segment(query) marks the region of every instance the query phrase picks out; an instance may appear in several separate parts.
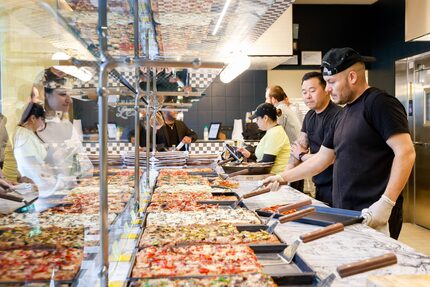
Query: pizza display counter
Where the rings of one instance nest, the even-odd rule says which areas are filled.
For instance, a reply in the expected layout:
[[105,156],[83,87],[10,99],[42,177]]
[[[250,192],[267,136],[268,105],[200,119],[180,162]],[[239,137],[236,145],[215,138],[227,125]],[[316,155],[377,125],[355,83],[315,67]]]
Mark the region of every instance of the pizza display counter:
[[[269,219],[258,215],[257,210],[275,205],[286,205],[309,200],[307,196],[285,185],[277,192],[264,191],[253,197],[247,198],[257,186],[258,182],[249,176],[227,181],[215,177],[211,168],[182,169],[164,169],[152,174],[154,183],[157,175],[156,186],[141,193],[141,209],[137,211],[132,187],[134,170],[109,169],[109,286],[245,286],[289,286],[299,284],[307,286],[314,286],[341,265],[392,252],[396,254],[397,264],[334,281],[332,286],[365,286],[368,276],[372,275],[429,273],[430,267],[430,258],[413,250],[407,246],[361,224],[348,225],[345,230],[308,243],[301,243],[291,264],[287,263],[284,250],[303,234],[321,228],[315,220],[300,220]],[[100,243],[97,177],[84,181],[65,196],[48,199],[57,205],[37,213],[16,214],[0,217],[0,285],[14,283],[18,286],[33,282],[41,282],[77,286],[97,286],[99,282]],[[312,199],[309,203],[320,212],[335,213],[323,208],[323,204]],[[290,210],[285,217],[301,210]]]

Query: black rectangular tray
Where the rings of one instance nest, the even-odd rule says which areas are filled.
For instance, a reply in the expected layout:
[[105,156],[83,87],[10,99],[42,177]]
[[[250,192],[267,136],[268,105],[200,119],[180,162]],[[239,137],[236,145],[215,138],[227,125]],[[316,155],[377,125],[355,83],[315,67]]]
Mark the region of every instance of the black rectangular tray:
[[[278,246],[285,248],[287,247],[287,244],[283,242],[283,241],[276,232],[273,233],[279,241],[281,243],[275,244],[248,244],[248,247],[249,246],[255,250],[259,250],[263,251],[267,250],[267,247]],[[269,227],[269,226],[261,224],[257,225],[238,225],[234,226],[238,229],[239,232],[244,231],[256,232],[261,230],[266,231]],[[145,226],[144,229],[143,227],[136,243],[136,247],[137,249],[141,249],[141,247],[138,247],[145,230]],[[176,246],[197,245],[195,244],[190,244],[185,243],[176,245]]]
[[[25,281],[16,281],[4,282],[0,282],[0,286],[6,286],[10,287],[21,286],[33,286],[30,284],[41,284],[41,286],[49,286],[50,284],[50,280],[27,280]],[[78,279],[81,275],[82,269],[79,269],[77,273],[75,275],[73,279],[69,280],[55,280],[55,286],[70,286],[72,287],[77,286]]]
[[212,195],[216,197],[217,196],[232,196],[236,197],[236,200],[216,200],[216,198],[213,200],[207,200],[197,201],[198,203],[205,204],[211,204],[226,205],[230,206],[237,202],[238,199],[239,201],[240,196],[235,192],[229,191],[231,192],[212,192]]
[[[145,228],[146,227],[147,217],[149,213],[145,212],[144,212],[141,225],[141,228]],[[259,220],[260,222],[260,224],[246,224],[248,227],[248,225],[251,226],[267,226],[265,225],[264,225],[262,219],[254,212]],[[242,225],[239,224],[237,225],[234,226],[242,226],[243,224]]]
[[[293,261],[289,264],[285,263],[278,265],[264,266],[264,260],[268,260],[272,262],[277,261],[281,264],[283,260],[279,258],[277,254],[283,251],[285,247],[283,246],[275,246],[267,245],[267,248],[263,249],[251,247],[254,251],[263,267],[263,273],[270,275],[279,286],[289,286],[293,285],[308,286],[313,286],[317,281],[317,276],[315,271],[297,254],[294,256]],[[208,276],[202,275],[189,276],[161,277],[153,277],[153,279],[168,278],[176,279],[197,278],[204,278],[217,276],[225,274],[221,274],[217,275],[212,275]],[[132,271],[134,267],[136,259],[135,254],[132,259],[132,264],[128,276],[129,282],[141,279],[152,279],[150,278],[137,278],[131,277]]]
[[[326,207],[311,205],[311,207],[315,207],[316,211],[315,213],[297,220],[294,220],[297,222],[314,225],[323,226],[327,226],[337,222],[343,223],[347,223],[352,220],[358,219],[362,213],[360,211],[356,211],[343,209]],[[272,215],[272,212],[262,211],[258,209],[256,211],[257,215],[268,217]],[[276,214],[275,217],[276,218],[283,216],[283,214]],[[305,208],[310,207],[306,206]]]

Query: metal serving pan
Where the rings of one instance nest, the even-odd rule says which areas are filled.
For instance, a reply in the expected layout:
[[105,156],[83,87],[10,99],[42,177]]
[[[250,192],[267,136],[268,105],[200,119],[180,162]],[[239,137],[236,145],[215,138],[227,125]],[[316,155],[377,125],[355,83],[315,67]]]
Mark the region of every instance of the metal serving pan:
[[[222,165],[222,167],[225,173],[230,174],[241,171],[241,175],[254,175],[265,174],[269,174],[272,168],[274,163],[273,162],[271,163],[243,163],[239,164],[231,163]],[[246,172],[246,174],[244,170],[248,170]]]
[[[232,224],[236,226],[247,225],[264,226],[265,226],[262,222],[261,218],[260,218],[256,212],[251,210],[256,216],[258,219],[260,223],[256,224]],[[141,227],[144,228],[147,226],[147,218],[149,213],[145,212],[142,220]]]
[[[254,250],[265,251],[268,247],[279,246],[279,248],[286,248],[287,244],[282,241],[282,240],[276,232],[273,233],[280,243],[266,244],[246,244],[249,246]],[[261,224],[262,225],[235,225],[236,229],[240,232],[245,231],[253,232],[262,231],[266,231],[269,227],[269,226]],[[139,249],[146,248],[139,245],[142,239],[143,235],[145,231],[145,228],[143,228],[140,234],[136,244],[136,248]],[[175,244],[175,246],[197,245],[202,244],[218,244],[216,243],[195,243],[189,242],[191,243],[183,242],[185,243]]]
[[[12,281],[8,282],[4,281],[0,282],[0,286],[10,287],[19,286],[33,286],[32,284],[36,285],[37,286],[49,286],[51,281],[52,280],[31,280],[25,279],[27,280],[19,281]],[[75,275],[73,279],[67,280],[55,280],[55,286],[76,286],[77,279],[81,276],[81,271],[82,273],[83,269],[79,269],[77,273]]]
[[[284,262],[280,257],[280,253],[284,250],[285,246],[272,246],[268,245],[265,249],[250,247],[257,256],[259,263],[263,265],[263,273],[270,275],[278,286],[289,286],[293,285],[308,286],[312,286],[317,282],[317,278],[316,274],[308,264],[298,255],[295,256],[291,264]],[[217,275],[213,275],[207,276],[203,275],[185,276],[175,276],[155,277],[157,278],[179,279],[194,278],[208,278],[220,276],[232,276],[230,275],[219,274]],[[132,267],[130,269],[128,278],[131,286],[136,286],[131,283],[141,279],[152,279],[150,278],[133,278],[131,276],[136,260],[135,254],[132,259]]]
[[[301,218],[295,221],[297,222],[314,225],[322,226],[326,226],[330,225],[334,223],[343,223],[344,225],[348,225],[360,222],[361,218],[360,219],[361,211],[356,211],[336,208],[324,207],[320,206],[310,205],[309,207],[315,207],[316,212],[305,217]],[[273,214],[270,212],[264,211],[257,209],[256,212],[258,215],[268,217]],[[282,214],[275,214],[275,219],[284,215]]]

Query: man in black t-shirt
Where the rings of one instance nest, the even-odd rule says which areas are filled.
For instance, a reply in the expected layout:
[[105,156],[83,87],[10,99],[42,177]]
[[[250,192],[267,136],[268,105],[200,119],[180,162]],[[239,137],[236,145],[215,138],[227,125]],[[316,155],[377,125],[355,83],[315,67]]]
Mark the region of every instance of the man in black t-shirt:
[[[305,103],[310,109],[304,119],[300,134],[298,139],[292,146],[290,159],[286,169],[290,169],[309,159],[318,152],[331,127],[332,123],[341,109],[341,107],[333,103],[330,98],[330,94],[325,91],[326,83],[321,73],[317,72],[309,72],[304,75],[302,79],[302,96]],[[330,165],[323,171],[312,178],[316,189],[316,198],[332,207],[332,191],[333,165]]]
[[325,139],[318,153],[304,163],[279,175],[268,178],[265,182],[282,181],[293,181],[318,173],[334,162],[333,185],[333,206],[347,209],[362,210],[363,222],[369,226],[388,234],[388,223],[390,219],[390,229],[392,238],[397,238],[400,232],[402,224],[401,201],[400,195],[407,181],[413,166],[415,158],[415,152],[409,132],[406,113],[400,102],[394,97],[378,89],[369,87],[366,80],[364,63],[366,59],[350,48],[339,48],[331,50],[324,56],[321,69],[327,83],[326,91],[330,92],[335,103],[346,104],[331,129],[330,136]]
[[[156,139],[157,143],[157,148],[162,147],[167,149],[173,146],[178,146],[182,141],[184,144],[188,144],[197,140],[197,134],[192,130],[187,127],[184,122],[176,119],[177,115],[177,111],[167,111],[163,112],[164,120],[165,124],[157,131]],[[185,146],[184,146],[179,150],[185,150]]]

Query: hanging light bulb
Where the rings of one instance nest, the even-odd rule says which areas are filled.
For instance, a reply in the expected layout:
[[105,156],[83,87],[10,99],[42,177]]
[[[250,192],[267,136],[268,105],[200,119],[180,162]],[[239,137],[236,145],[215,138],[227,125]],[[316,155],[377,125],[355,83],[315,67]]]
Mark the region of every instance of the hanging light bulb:
[[231,81],[250,67],[251,63],[250,57],[244,54],[239,54],[238,56],[234,57],[233,61],[228,64],[221,72],[220,75],[220,79],[223,83],[227,83],[231,82]]

